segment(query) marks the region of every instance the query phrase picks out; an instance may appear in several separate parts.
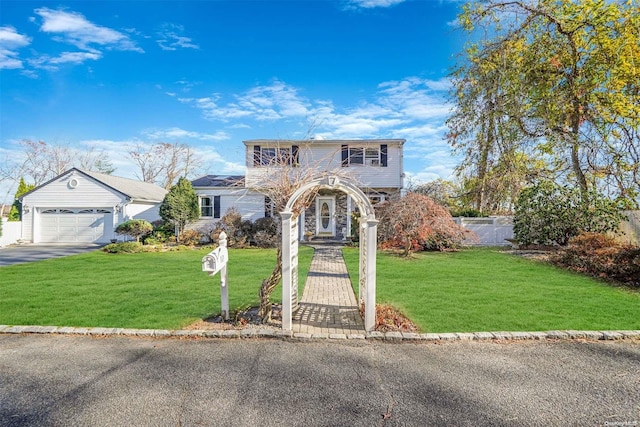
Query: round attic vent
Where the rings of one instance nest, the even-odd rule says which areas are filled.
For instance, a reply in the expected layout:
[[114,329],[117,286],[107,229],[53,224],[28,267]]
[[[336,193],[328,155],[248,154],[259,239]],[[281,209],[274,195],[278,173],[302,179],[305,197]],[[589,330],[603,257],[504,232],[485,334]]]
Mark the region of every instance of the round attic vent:
[[71,178],[68,184],[69,188],[75,189],[79,184],[79,182],[77,178]]

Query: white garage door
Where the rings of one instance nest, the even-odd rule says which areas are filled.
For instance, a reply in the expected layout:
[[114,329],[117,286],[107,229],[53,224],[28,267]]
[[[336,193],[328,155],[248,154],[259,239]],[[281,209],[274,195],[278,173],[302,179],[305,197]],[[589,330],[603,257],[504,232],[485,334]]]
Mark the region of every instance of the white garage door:
[[80,209],[45,209],[40,212],[40,241],[44,243],[77,243],[108,242],[110,236],[105,236],[105,230],[111,231],[112,225],[112,211],[109,209],[96,209],[92,208]]

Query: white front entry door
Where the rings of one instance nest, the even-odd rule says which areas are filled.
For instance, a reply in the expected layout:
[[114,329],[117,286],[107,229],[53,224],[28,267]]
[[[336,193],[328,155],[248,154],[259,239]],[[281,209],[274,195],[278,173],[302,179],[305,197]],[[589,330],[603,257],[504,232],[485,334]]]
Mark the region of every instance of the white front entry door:
[[335,236],[335,197],[325,197],[319,196],[316,200],[316,234],[320,236]]

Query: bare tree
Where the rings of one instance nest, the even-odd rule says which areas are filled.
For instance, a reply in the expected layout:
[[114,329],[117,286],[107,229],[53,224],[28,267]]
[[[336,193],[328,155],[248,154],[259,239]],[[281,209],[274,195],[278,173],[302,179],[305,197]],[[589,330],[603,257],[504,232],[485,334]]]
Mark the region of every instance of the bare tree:
[[86,150],[72,148],[68,145],[54,144],[49,144],[43,141],[24,140],[19,143],[21,151],[12,156],[0,165],[0,183],[7,182],[12,183],[7,190],[7,196],[22,177],[30,184],[38,186],[60,174],[74,166],[84,169],[110,174],[115,170],[105,151],[98,151],[93,148]]
[[135,174],[141,181],[155,183],[169,190],[180,177],[186,177],[201,166],[201,162],[198,160],[192,147],[186,144],[176,142],[172,144],[162,142],[150,145],[138,144],[129,151],[131,157],[138,167],[140,172]]
[[86,169],[104,173],[112,173],[114,169],[105,151],[97,151],[93,148],[86,150],[72,148],[68,145],[51,144],[41,141],[24,140],[19,143],[22,151],[0,168],[0,179],[18,182],[20,178],[24,178],[32,184],[37,186],[75,166]]

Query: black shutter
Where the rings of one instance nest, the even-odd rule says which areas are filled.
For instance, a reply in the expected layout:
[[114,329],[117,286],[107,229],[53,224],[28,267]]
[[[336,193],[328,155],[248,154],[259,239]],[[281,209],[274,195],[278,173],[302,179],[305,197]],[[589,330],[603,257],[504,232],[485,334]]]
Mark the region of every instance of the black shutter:
[[387,167],[388,163],[388,145],[386,144],[381,144],[380,148],[380,152],[381,162],[382,167]]
[[299,146],[297,145],[293,145],[291,151],[292,149],[292,156],[291,154],[290,164],[292,164],[295,166],[299,164]]
[[214,208],[213,206],[214,212],[214,218],[220,218],[220,208],[221,196],[217,195],[219,196],[214,196]]
[[342,167],[347,167],[349,162],[348,161],[348,145],[342,145]]
[[257,145],[255,145],[254,148],[253,161],[253,165],[256,166],[260,166],[261,164],[261,147]]

